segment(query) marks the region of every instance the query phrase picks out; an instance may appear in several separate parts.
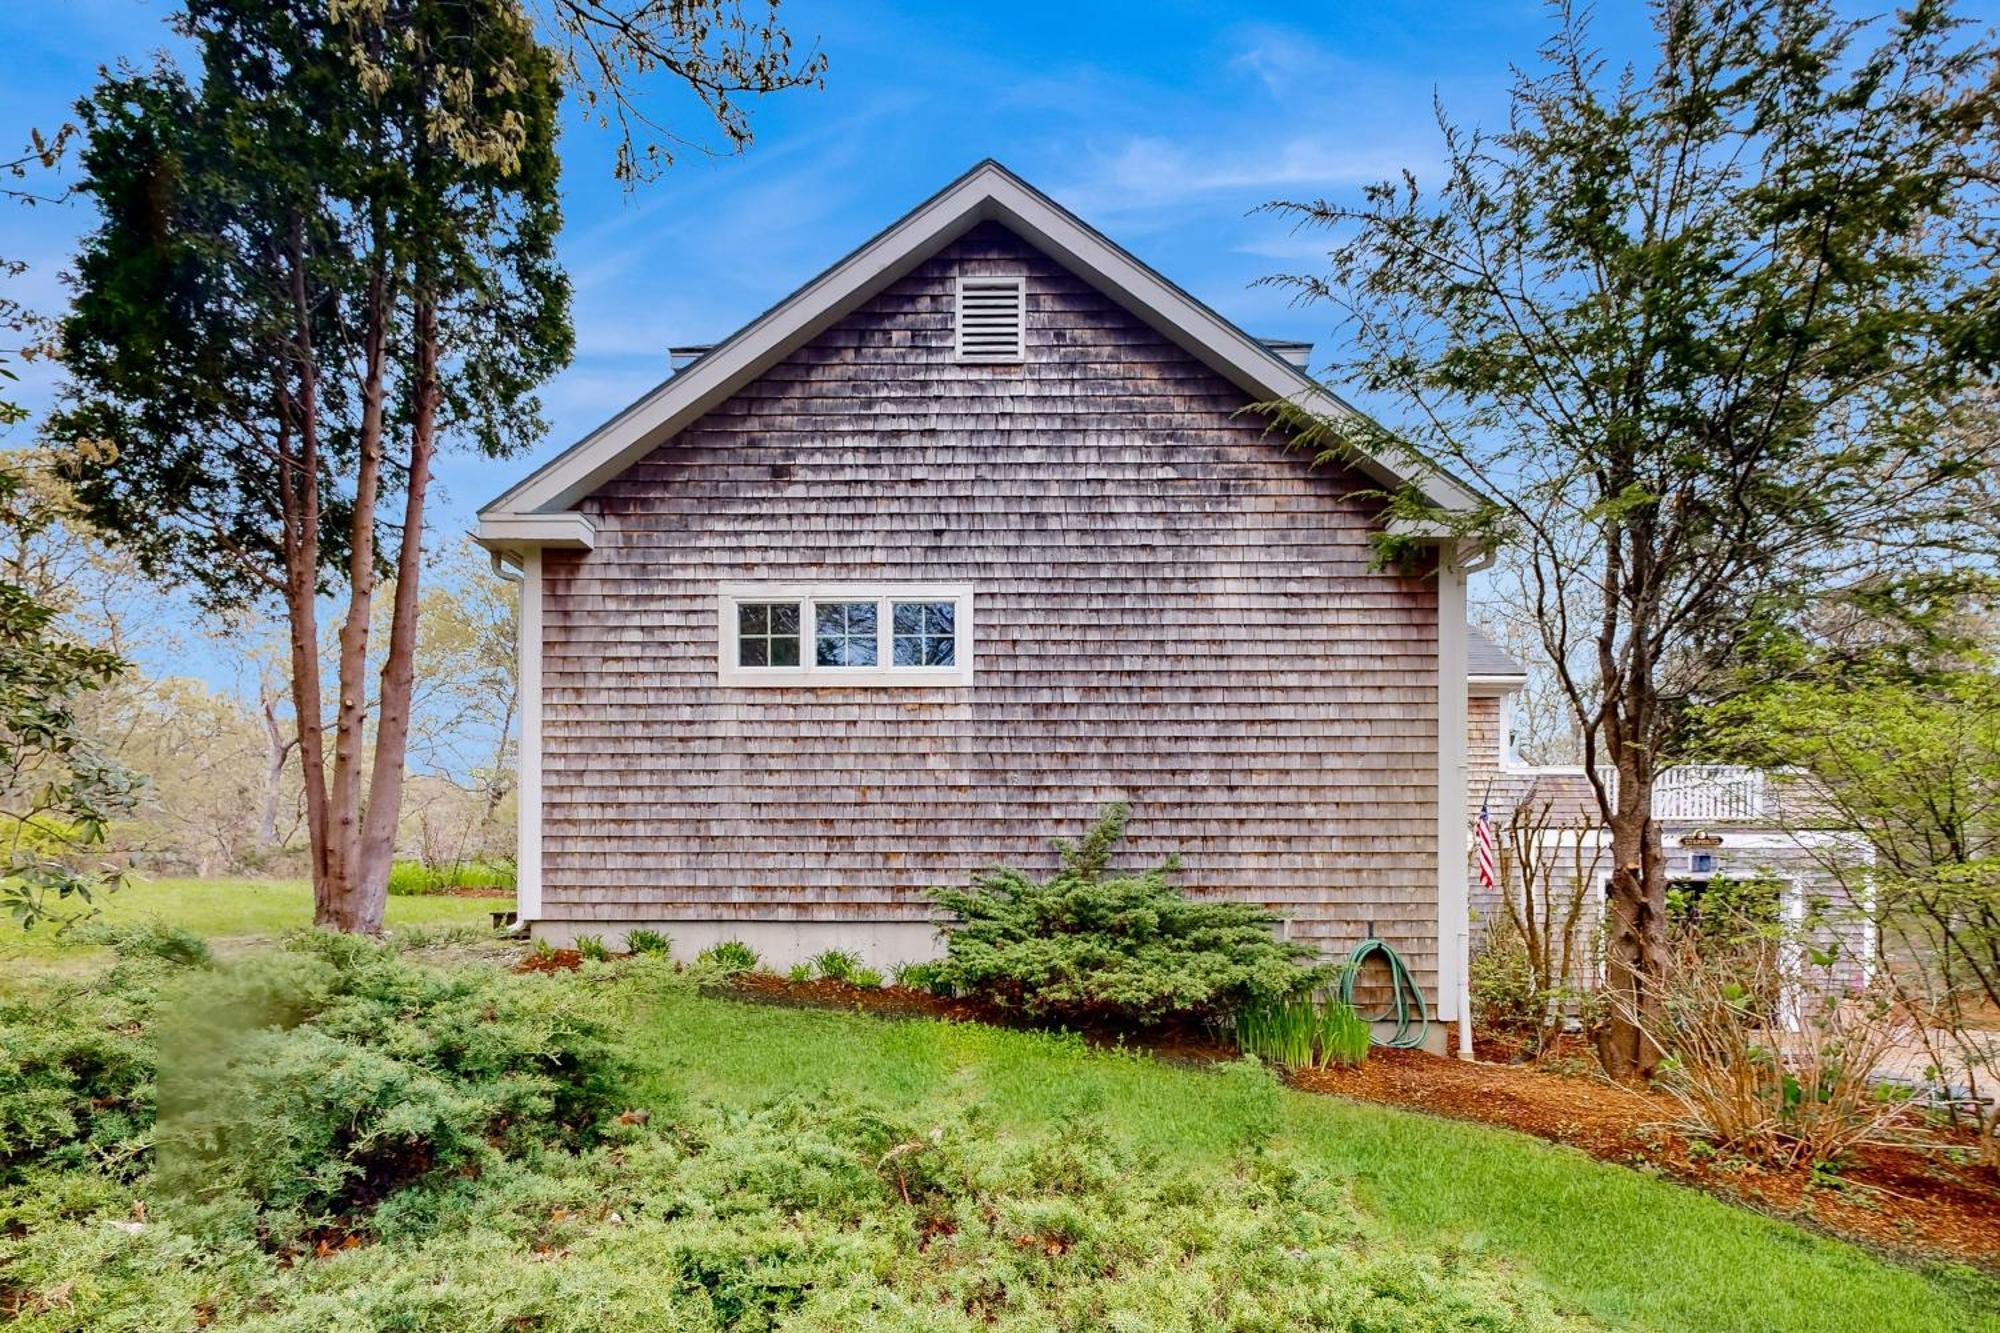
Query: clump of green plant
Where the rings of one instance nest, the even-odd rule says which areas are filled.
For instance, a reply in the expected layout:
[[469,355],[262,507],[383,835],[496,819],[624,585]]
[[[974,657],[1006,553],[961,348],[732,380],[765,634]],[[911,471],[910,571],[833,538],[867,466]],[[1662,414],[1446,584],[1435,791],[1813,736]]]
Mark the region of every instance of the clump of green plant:
[[1073,843],[1056,842],[1060,869],[1045,882],[1009,866],[978,875],[969,889],[933,889],[948,953],[937,965],[939,979],[953,989],[1037,1019],[1063,1018],[1136,1024],[1223,1019],[1245,1005],[1275,1002],[1301,993],[1324,981],[1328,972],[1308,966],[1313,948],[1277,938],[1278,916],[1256,905],[1224,899],[1192,899],[1171,883],[1177,859],[1135,874],[1109,874],[1109,862],[1125,834],[1131,810],[1122,802],[1108,807],[1084,837]]
[[518,872],[512,862],[465,861],[432,866],[411,859],[392,862],[387,889],[391,896],[417,896],[447,893],[459,889],[516,889]]
[[591,1144],[611,1112],[622,1071],[601,1006],[577,985],[552,986],[480,965],[445,968],[421,965],[372,940],[303,931],[287,939],[285,952],[219,972],[161,1020],[157,1186],[183,1199],[235,1197],[256,1208],[261,1233],[280,1243],[309,1229],[352,1219],[390,1202],[406,1212],[457,1181],[546,1149],[578,1149]]
[[670,937],[660,932],[645,928],[636,928],[627,932],[625,944],[627,951],[635,955],[665,955],[671,952],[672,941]]
[[574,946],[580,957],[590,961],[603,962],[609,960],[610,954],[604,939],[601,935],[578,935],[574,942]]
[[787,979],[793,983],[806,983],[814,980],[814,970],[811,964],[806,962],[801,962],[791,966],[787,972]]
[[387,1207],[376,1212],[370,1240],[328,1261],[275,1265],[253,1245],[204,1243],[170,1207],[131,1230],[130,1197],[101,1192],[45,1209],[46,1222],[8,1239],[8,1295],[31,1312],[47,1294],[63,1328],[185,1329],[192,1322],[291,1329],[504,1328],[530,1322],[555,1330],[788,1330],[823,1333],[914,1327],[945,1333],[1016,1333],[1055,1328],[1161,1329],[1234,1328],[1474,1329],[1521,1333],[1564,1327],[1536,1285],[1482,1263],[1363,1243],[1368,1230],[1340,1181],[1304,1169],[1277,1150],[1249,1151],[1203,1166],[1161,1167],[1086,1116],[1018,1137],[964,1114],[916,1119],[869,1100],[805,1093],[745,1112],[688,1101],[676,1113],[614,1128],[615,1140],[578,1154],[550,1153],[495,1167],[430,1196],[428,1209]]
[[123,958],[154,958],[175,966],[185,967],[208,966],[212,960],[209,945],[203,937],[183,927],[155,921],[134,923],[93,923],[81,928],[77,937],[83,942],[110,946]]
[[1371,1043],[1371,1026],[1348,1004],[1336,999],[1301,995],[1281,1000],[1256,1003],[1239,1010],[1235,1019],[1235,1036],[1240,1049],[1268,1062],[1304,1069],[1359,1065],[1366,1059]]
[[884,983],[885,978],[880,970],[869,967],[858,967],[852,971],[847,979],[850,984],[863,989],[880,989]]
[[51,982],[0,992],[0,1185],[15,1185],[30,1171],[76,1171],[94,1167],[124,1179],[147,1165],[155,1101],[155,1057],[147,1032],[159,992],[177,968],[157,955],[137,955],[85,982]]
[[954,993],[949,983],[945,980],[937,963],[928,961],[901,963],[893,966],[891,975],[896,986],[913,990],[920,990],[945,998],[950,998]]
[[722,940],[697,954],[697,962],[728,975],[754,970],[758,967],[760,960],[755,950],[741,940]]
[[1531,1038],[1545,1023],[1550,996],[1539,988],[1530,957],[1520,934],[1504,917],[1491,922],[1484,941],[1471,959],[1468,982],[1475,1020],[1481,1032]]
[[842,982],[851,981],[855,973],[861,966],[861,959],[853,953],[838,949],[827,949],[808,960],[816,974],[823,979]]

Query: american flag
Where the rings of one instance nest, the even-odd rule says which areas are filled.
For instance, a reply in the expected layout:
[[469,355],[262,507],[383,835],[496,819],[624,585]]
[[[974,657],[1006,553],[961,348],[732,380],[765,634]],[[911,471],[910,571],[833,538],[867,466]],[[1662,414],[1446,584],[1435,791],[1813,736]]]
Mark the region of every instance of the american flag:
[[1495,842],[1492,824],[1487,806],[1483,803],[1475,824],[1474,839],[1477,852],[1479,877],[1482,887],[1490,889],[1496,886],[1497,878]]

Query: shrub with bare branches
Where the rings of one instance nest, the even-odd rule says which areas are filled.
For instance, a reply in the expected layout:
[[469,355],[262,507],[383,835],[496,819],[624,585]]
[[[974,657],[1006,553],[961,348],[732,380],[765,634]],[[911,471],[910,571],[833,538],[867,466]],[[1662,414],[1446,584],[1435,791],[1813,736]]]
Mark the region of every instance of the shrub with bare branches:
[[1894,1049],[1913,1039],[1915,1024],[1885,983],[1847,991],[1828,985],[1836,953],[1765,925],[1728,934],[1710,926],[1676,935],[1657,1020],[1648,1020],[1648,1035],[1665,1053],[1658,1081],[1684,1109],[1686,1131],[1773,1166],[1836,1163],[1856,1145],[1902,1139],[1917,1116],[1909,1094],[1877,1081],[1876,1072]]

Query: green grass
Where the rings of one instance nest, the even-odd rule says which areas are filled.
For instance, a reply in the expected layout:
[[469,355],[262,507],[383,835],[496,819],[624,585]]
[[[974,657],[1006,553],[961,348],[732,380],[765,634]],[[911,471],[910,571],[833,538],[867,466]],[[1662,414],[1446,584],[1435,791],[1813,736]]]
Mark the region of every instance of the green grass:
[[[696,1100],[745,1109],[805,1088],[852,1092],[915,1120],[971,1107],[1004,1133],[1045,1131],[1078,1114],[1100,1118],[1115,1137],[1201,1171],[1249,1145],[1271,1144],[1344,1185],[1387,1243],[1475,1257],[1539,1284],[1564,1311],[1614,1327],[1648,1330],[1813,1330],[1817,1333],[2000,1329],[2000,1283],[1965,1269],[1909,1268],[1661,1180],[1520,1135],[1280,1089],[1254,1070],[1179,1068],[1130,1054],[1089,1050],[1073,1039],[929,1022],[901,1022],[739,1003],[674,989],[646,991],[627,1028],[636,1071],[633,1104],[665,1109]],[[242,949],[309,921],[310,891],[299,883],[164,880],[136,885],[107,904],[109,921],[165,920]],[[497,901],[405,896],[389,902],[389,924],[482,923]],[[84,966],[101,951],[0,929],[0,960],[27,959],[30,971]]]
[[[225,950],[312,924],[312,891],[306,881],[164,878],[134,881],[102,901],[99,920],[111,923],[161,921],[185,927],[212,940]],[[33,965],[59,968],[84,964],[104,957],[109,952],[41,927],[25,932],[11,921],[0,922],[0,963],[28,962]],[[507,899],[475,899],[444,896],[401,896],[388,899],[386,918],[388,928],[443,924],[489,924],[489,911],[512,906]]]
[[660,1105],[689,1094],[745,1107],[802,1087],[851,1090],[918,1114],[974,1103],[1000,1127],[1016,1130],[1047,1126],[1077,1112],[1102,1116],[1117,1135],[1178,1160],[1200,1164],[1267,1137],[1349,1183],[1358,1204],[1396,1236],[1429,1250],[1453,1246],[1534,1276],[1565,1310],[1625,1328],[1896,1333],[1901,1330],[2000,1329],[2000,1284],[1962,1269],[1921,1272],[1634,1171],[1517,1134],[1273,1088],[1268,1081],[1085,1050],[1076,1042],[968,1025],[893,1022],[668,994],[635,1021],[633,1047],[643,1066],[642,1088]]

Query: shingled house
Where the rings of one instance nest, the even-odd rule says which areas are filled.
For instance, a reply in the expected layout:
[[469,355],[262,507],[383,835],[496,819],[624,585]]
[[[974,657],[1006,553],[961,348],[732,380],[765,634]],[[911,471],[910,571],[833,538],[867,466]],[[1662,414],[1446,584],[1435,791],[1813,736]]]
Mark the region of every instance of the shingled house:
[[[1406,954],[1440,1018],[1458,1017],[1465,962],[1468,654],[1464,554],[1433,537],[1418,561],[1378,568],[1371,541],[1386,523],[1378,492],[1410,480],[1386,459],[1317,464],[1249,406],[1284,398],[1323,413],[1349,412],[1293,364],[1301,349],[1252,338],[995,162],[963,176],[480,511],[477,539],[519,566],[523,583],[520,910],[539,938],[660,928],[683,950],[740,937],[780,964],[836,944],[882,965],[937,952],[923,891],[997,862],[1048,865],[1048,838],[1079,833],[1109,800],[1133,803],[1132,863],[1179,851],[1190,890],[1256,899],[1286,914],[1290,933],[1342,953],[1372,929]],[[1440,509],[1463,510],[1473,498],[1435,476],[1419,482]]]

